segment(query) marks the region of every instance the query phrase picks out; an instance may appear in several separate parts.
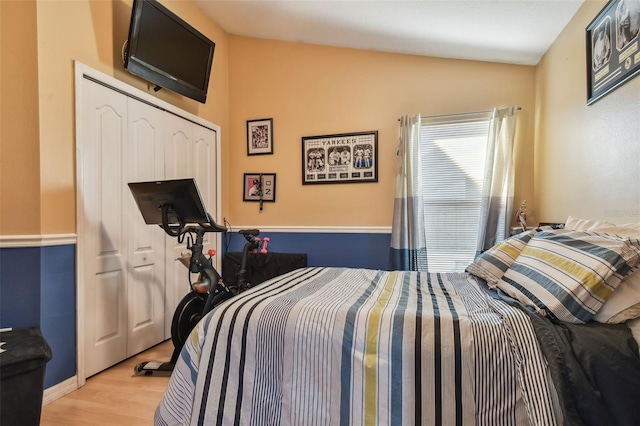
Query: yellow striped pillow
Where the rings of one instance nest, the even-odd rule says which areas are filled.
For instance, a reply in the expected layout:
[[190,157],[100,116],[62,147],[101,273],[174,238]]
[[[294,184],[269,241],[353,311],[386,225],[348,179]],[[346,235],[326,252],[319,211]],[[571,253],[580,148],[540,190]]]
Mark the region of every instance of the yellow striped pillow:
[[588,231],[552,230],[540,232],[534,235],[511,266],[497,283],[497,287],[512,297],[542,312],[549,313],[563,321],[575,323],[584,323],[590,320],[611,295],[620,282],[640,261],[640,244],[638,240],[614,236]]
[[543,227],[534,229],[520,233],[514,236],[510,237],[495,245],[491,248],[477,256],[475,260],[466,268],[466,272],[485,280],[490,287],[494,287],[498,281],[514,262],[520,253],[525,247],[534,234],[543,229],[552,229],[549,227]]

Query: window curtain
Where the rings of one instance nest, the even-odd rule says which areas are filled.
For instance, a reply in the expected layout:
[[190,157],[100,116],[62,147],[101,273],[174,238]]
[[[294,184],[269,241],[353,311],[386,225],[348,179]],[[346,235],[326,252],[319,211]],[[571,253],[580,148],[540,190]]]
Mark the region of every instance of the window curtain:
[[420,137],[421,119],[420,114],[413,117],[405,116],[400,119],[400,135],[396,151],[397,161],[396,190],[392,229],[389,266],[391,270],[404,270],[427,271],[427,264],[424,213],[422,194],[421,157]]
[[478,246],[478,253],[485,251],[509,235],[513,207],[514,179],[514,145],[517,114],[517,107],[510,107],[502,110],[494,109],[490,121],[482,196],[482,202]]

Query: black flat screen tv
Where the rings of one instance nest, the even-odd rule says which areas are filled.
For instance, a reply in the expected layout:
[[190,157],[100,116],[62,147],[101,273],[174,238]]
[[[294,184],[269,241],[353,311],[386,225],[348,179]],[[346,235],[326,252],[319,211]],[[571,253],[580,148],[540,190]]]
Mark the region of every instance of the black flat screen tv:
[[127,43],[124,56],[125,69],[157,85],[156,89],[165,88],[203,103],[206,102],[208,87],[216,44],[156,0],[134,0]]

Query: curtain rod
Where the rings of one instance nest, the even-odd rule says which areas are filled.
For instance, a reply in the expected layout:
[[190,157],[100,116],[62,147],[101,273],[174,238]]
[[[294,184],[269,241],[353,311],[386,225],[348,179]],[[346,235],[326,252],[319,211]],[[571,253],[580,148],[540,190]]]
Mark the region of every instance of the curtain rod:
[[[475,114],[488,113],[492,111],[490,110],[486,110],[488,111],[482,111],[470,112],[454,114],[445,114],[441,115],[429,116],[421,117],[427,119],[432,118],[451,117],[456,116],[471,115]],[[518,111],[522,109],[520,106],[516,107]],[[398,118],[397,121],[401,121],[401,118]]]

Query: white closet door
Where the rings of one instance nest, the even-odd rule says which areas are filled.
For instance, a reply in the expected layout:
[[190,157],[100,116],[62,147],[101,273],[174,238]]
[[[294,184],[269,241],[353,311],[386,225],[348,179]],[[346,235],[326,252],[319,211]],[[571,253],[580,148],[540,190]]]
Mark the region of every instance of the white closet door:
[[[164,326],[165,260],[165,246],[164,231],[158,226],[146,225],[130,192],[125,194],[123,202],[128,240],[128,264],[127,271],[128,292],[128,315],[127,356],[132,356],[164,340],[165,334]],[[124,174],[126,182],[152,181],[164,179],[164,156],[162,130],[164,113],[157,108],[129,98],[128,103],[128,135],[124,158]]]
[[[76,62],[76,79],[78,254],[78,377],[80,386],[84,385],[84,379],[170,337],[170,325],[177,303],[189,290],[187,269],[175,260],[182,251],[186,251],[186,244],[177,245],[177,238],[167,236],[158,226],[145,225],[128,187],[128,182],[196,177],[209,212],[216,212],[219,186],[216,173],[218,150],[218,127],[97,71]],[[208,246],[218,247],[221,241],[208,236]]]
[[90,376],[126,358],[127,330],[126,262],[127,257],[121,204],[125,187],[123,180],[122,151],[127,135],[127,97],[92,82],[85,82],[82,101],[83,120],[82,133],[82,155],[81,164],[83,176],[81,183],[79,202],[83,204],[81,208],[83,225],[82,255],[83,259],[84,301],[85,321],[84,325],[85,377]]

